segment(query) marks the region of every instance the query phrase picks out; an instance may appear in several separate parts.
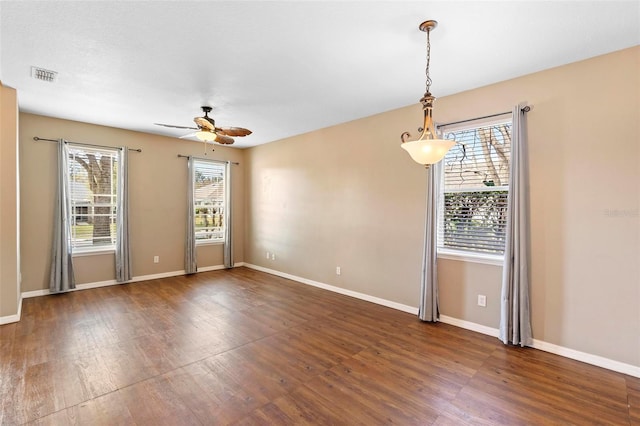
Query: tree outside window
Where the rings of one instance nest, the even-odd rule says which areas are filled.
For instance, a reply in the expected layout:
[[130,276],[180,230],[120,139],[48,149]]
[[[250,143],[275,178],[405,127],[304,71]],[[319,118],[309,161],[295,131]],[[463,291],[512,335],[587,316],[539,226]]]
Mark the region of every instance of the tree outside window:
[[71,244],[75,252],[89,251],[97,249],[111,249],[115,248],[116,228],[116,210],[118,179],[117,173],[118,149],[100,149],[69,145],[69,180],[71,204],[72,239]]

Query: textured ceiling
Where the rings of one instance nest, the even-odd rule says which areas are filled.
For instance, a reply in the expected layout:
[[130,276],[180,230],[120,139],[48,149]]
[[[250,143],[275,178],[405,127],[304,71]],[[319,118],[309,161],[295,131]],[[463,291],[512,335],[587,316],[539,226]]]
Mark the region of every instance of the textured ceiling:
[[[191,126],[202,105],[211,105],[217,126],[240,126],[254,130],[251,136],[236,139],[236,147],[249,147],[416,103],[425,90],[425,35],[416,27],[427,18],[440,21],[432,36],[432,92],[439,97],[640,44],[640,2],[635,1],[416,1],[320,1],[103,1],[0,1],[0,81],[18,90],[20,111],[176,137],[188,132],[153,126],[155,122]],[[31,65],[59,72],[55,84],[32,79]]]

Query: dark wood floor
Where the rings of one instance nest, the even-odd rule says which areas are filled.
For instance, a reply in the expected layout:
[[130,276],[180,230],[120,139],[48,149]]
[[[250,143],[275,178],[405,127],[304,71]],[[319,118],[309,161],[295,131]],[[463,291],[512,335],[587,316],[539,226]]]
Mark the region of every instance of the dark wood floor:
[[453,425],[478,424],[602,424],[619,425],[640,424],[640,380],[536,350],[503,346],[497,339],[447,325],[421,323],[415,316],[244,268],[229,271],[219,271],[24,300],[22,322],[0,327],[0,424],[7,425],[27,423],[61,425],[135,424],[139,425],[258,424],[388,424]]

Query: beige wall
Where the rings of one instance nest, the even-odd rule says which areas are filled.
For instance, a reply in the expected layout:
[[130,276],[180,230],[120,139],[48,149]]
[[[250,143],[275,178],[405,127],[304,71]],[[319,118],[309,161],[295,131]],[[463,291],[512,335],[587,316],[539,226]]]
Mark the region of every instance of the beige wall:
[[[130,238],[132,258],[132,272],[134,277],[166,273],[183,270],[186,212],[187,160],[176,156],[181,154],[213,159],[240,162],[233,170],[234,254],[236,263],[243,261],[244,186],[243,151],[219,146],[205,156],[201,143],[22,113],[20,117],[21,195],[23,284],[22,292],[48,288],[56,165],[56,143],[32,140],[34,136],[53,139],[62,138],[68,140],[102,145],[141,148],[142,153],[130,152],[129,178],[130,190]],[[115,280],[114,254],[73,257],[77,284]],[[198,268],[223,265],[222,245],[198,246]],[[152,259],[156,255],[160,257],[160,263],[154,264]]]
[[[426,171],[415,164],[399,147],[399,132],[387,122],[399,123],[406,128],[414,128],[419,119],[411,120],[411,115],[401,111],[394,112],[320,130],[293,138],[249,149],[247,155],[247,207],[251,212],[247,225],[246,259],[251,263],[404,304],[415,305],[419,295],[421,247],[425,200],[423,194],[426,187]],[[267,261],[264,254],[268,251],[275,253],[277,259]],[[341,276],[335,274],[335,266],[341,266]]]
[[[526,101],[534,107],[528,116],[532,242],[532,307],[534,339],[634,365],[640,366],[640,153],[640,63],[640,46],[440,99],[436,103],[435,118],[442,123],[510,110],[517,102]],[[246,262],[411,306],[418,304],[425,194],[425,173],[399,146],[399,133],[419,126],[422,112],[417,104],[408,107],[249,149],[246,155],[246,207],[248,211],[245,256]],[[442,314],[496,328],[499,324],[499,303],[501,267],[441,259],[439,263]],[[488,295],[487,308],[476,307],[477,294]],[[265,251],[275,252],[277,260],[266,260]],[[335,275],[335,266],[342,266],[342,276]]]
[[18,112],[17,95],[14,89],[4,86],[0,82],[0,318],[17,315],[18,309],[20,288],[19,277],[20,269],[19,246],[19,219],[18,158],[18,141],[17,137],[18,125]]

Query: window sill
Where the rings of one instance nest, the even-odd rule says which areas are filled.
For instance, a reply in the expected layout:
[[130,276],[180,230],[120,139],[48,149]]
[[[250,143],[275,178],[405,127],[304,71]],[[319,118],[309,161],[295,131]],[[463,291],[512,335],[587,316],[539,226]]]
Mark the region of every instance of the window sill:
[[76,251],[72,252],[72,257],[82,257],[87,256],[102,255],[115,254],[115,248],[103,248],[101,249],[86,250],[80,251]]
[[202,240],[196,242],[196,247],[200,246],[217,245],[222,245],[224,244],[224,240],[218,240],[212,241]]
[[454,250],[438,249],[437,254],[438,259],[443,259],[461,261],[485,264],[499,266],[503,266],[504,262],[504,255],[495,255],[474,253],[457,251]]

